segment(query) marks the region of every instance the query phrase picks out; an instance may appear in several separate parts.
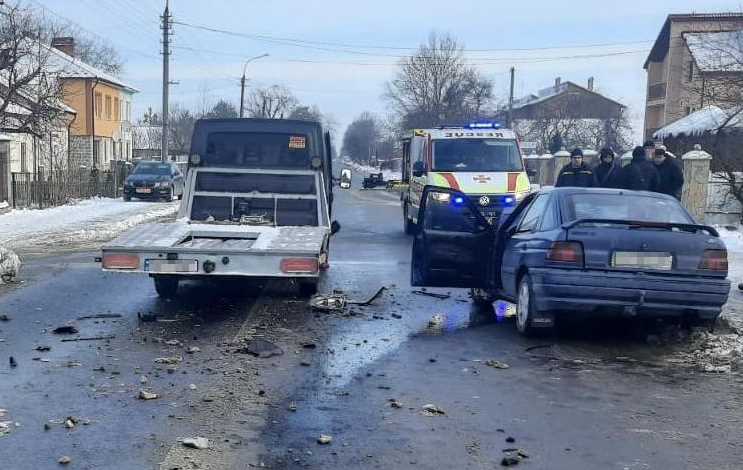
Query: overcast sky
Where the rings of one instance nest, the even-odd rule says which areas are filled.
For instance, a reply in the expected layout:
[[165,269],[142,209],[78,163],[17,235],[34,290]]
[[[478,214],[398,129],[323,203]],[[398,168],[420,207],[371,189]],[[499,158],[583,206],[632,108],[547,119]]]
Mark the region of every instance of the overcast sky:
[[[215,33],[175,23],[170,77],[180,83],[172,87],[171,102],[197,108],[204,102],[223,98],[238,104],[242,60],[267,52],[270,56],[248,65],[249,87],[282,84],[292,89],[302,103],[313,104],[336,119],[340,133],[355,116],[366,110],[384,114],[388,111],[382,98],[384,83],[394,75],[397,61],[424,41],[431,31],[449,32],[468,48],[467,57],[487,76],[495,80],[497,96],[507,97],[509,67],[516,66],[516,97],[553,85],[555,77],[585,85],[588,77],[594,76],[599,91],[629,106],[638,134],[641,126],[645,91],[645,72],[641,66],[668,13],[742,11],[740,2],[713,0],[625,0],[618,2],[571,0],[470,1],[406,0],[343,1],[339,0],[171,0],[171,11],[174,21],[244,34],[251,37]],[[119,50],[126,63],[124,77],[141,91],[135,98],[135,116],[140,116],[150,107],[157,110],[161,105],[161,66],[159,17],[165,0],[27,0],[28,5],[46,10],[46,14],[68,19],[90,33],[105,38]],[[301,41],[289,44],[284,39]],[[604,57],[585,57],[612,54]]]

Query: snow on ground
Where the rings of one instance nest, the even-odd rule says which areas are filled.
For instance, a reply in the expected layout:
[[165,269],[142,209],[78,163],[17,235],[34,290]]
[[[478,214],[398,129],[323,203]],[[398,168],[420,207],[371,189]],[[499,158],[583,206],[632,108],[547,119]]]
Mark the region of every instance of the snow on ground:
[[113,238],[127,229],[139,224],[174,215],[178,208],[178,203],[142,202],[125,202],[119,199],[93,198],[73,204],[40,210],[27,209],[11,211],[0,216],[0,246],[23,252],[33,248],[46,247],[53,249],[76,244],[106,241]]
[[347,166],[357,171],[361,172],[365,174],[376,173],[382,172],[385,181],[393,179],[398,180],[402,179],[402,175],[400,171],[386,170],[380,170],[377,168],[369,166],[359,164],[355,162],[344,162],[344,166]]

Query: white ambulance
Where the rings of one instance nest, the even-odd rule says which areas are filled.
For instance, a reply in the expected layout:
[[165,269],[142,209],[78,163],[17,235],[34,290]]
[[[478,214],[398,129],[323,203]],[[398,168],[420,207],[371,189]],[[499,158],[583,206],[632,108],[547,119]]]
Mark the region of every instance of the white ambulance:
[[403,140],[403,181],[409,183],[401,196],[405,232],[411,234],[416,231],[420,199],[425,186],[445,187],[460,191],[475,202],[485,217],[492,223],[497,223],[502,214],[507,213],[530,192],[530,185],[515,133],[510,129],[502,129],[498,123],[473,123],[463,127],[444,127],[429,129],[416,129]]

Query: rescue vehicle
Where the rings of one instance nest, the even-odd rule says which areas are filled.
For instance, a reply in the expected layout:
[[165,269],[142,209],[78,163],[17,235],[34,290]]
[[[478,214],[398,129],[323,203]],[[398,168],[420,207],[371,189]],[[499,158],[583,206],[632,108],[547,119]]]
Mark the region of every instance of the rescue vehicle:
[[426,187],[437,187],[446,188],[463,193],[474,202],[489,222],[494,225],[530,193],[530,184],[515,133],[511,130],[502,128],[498,123],[485,123],[479,122],[463,126],[413,130],[402,142],[403,154],[403,181],[408,183],[401,196],[404,229],[407,234],[416,233],[421,197]]

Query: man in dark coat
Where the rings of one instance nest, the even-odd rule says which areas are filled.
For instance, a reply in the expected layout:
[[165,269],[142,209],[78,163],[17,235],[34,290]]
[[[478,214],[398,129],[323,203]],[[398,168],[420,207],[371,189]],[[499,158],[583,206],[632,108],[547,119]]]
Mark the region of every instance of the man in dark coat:
[[659,185],[656,192],[670,195],[680,200],[684,181],[683,171],[675,158],[668,156],[664,148],[657,148],[653,160],[659,175]]
[[583,153],[581,149],[577,148],[572,151],[570,162],[561,169],[555,184],[556,187],[592,187],[596,184],[592,169],[583,161]]
[[621,188],[631,190],[657,191],[659,184],[659,176],[654,164],[647,159],[645,149],[638,146],[633,150],[631,163],[623,168],[621,174]]
[[614,151],[609,148],[603,148],[600,152],[600,161],[593,171],[595,176],[596,187],[612,188],[616,188],[620,187],[620,179],[621,167],[616,163]]

